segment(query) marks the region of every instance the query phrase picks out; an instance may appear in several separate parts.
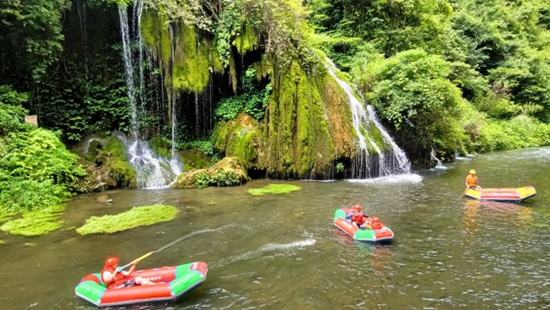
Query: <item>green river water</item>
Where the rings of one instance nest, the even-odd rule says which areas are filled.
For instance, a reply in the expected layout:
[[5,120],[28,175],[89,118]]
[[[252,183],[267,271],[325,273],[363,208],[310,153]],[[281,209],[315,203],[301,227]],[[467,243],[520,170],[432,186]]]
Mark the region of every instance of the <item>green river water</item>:
[[[201,286],[175,302],[146,304],[109,309],[475,309],[550,309],[550,147],[488,154],[460,159],[441,169],[415,171],[415,174],[374,180],[329,182],[258,180],[239,187],[186,190],[120,190],[109,192],[113,200],[111,206],[95,202],[98,193],[77,196],[69,202],[62,229],[44,236],[32,238],[2,235],[7,244],[0,246],[0,309],[96,309],[93,305],[75,296],[74,287],[82,276],[100,270],[106,256],[118,256],[123,264],[181,238],[177,243],[143,260],[137,267],[146,269],[165,265],[177,265],[194,261],[205,261],[209,266],[208,278]],[[156,203],[174,205],[181,211],[173,221],[110,235],[79,236],[71,227],[80,227],[89,216],[120,213],[138,205],[151,205]],[[355,242],[332,225],[334,209],[354,203],[362,204],[370,216],[377,216],[396,233],[395,241],[385,246]],[[536,196],[520,204],[472,201],[461,197],[468,169],[477,169],[480,185],[486,187],[516,187],[532,185],[538,190]],[[282,195],[250,196],[247,191],[271,183],[288,183],[300,186],[300,191]]]

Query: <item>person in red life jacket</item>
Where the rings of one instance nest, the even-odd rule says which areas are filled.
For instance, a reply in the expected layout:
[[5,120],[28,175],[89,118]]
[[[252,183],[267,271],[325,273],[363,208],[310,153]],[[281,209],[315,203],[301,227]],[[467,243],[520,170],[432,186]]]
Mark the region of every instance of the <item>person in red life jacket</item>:
[[476,184],[478,180],[476,175],[476,171],[472,169],[473,170],[470,170],[468,175],[467,176],[465,181],[466,185],[466,190],[469,189],[476,189],[478,190],[482,188]]
[[130,274],[134,271],[136,264],[132,264],[132,265],[129,271],[119,270],[118,266],[119,262],[119,259],[115,257],[110,257],[106,259],[104,267],[101,271],[101,279],[105,285],[109,288],[117,288],[138,285],[145,285],[154,284],[154,283],[144,278],[138,277],[132,279],[128,279]]
[[359,228],[364,229],[372,229],[371,224],[370,226],[371,219],[366,215],[362,212],[362,208],[359,204],[355,204],[354,206],[353,204],[352,210],[346,215],[346,219],[350,220],[351,224]]
[[376,230],[384,228],[378,217],[373,217],[371,223],[372,229]]

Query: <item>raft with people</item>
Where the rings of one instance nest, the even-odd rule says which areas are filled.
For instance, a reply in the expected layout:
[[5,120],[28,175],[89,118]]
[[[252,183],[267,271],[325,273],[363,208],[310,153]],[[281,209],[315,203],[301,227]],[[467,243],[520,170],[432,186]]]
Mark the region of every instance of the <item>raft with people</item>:
[[469,188],[464,192],[464,196],[470,198],[480,200],[484,200],[512,202],[521,202],[536,195],[536,189],[532,186],[523,186],[525,187],[513,188]]
[[100,273],[89,274],[82,279],[75,288],[75,292],[77,296],[92,303],[97,306],[113,306],[126,305],[147,302],[168,301],[177,299],[200,285],[205,281],[208,270],[207,264],[203,262],[194,262],[189,264],[134,271],[125,278],[131,283],[133,279],[140,277],[153,283],[149,285],[138,285],[117,287],[107,286],[101,278]]
[[360,225],[360,227],[354,225],[347,215],[351,213],[353,208],[346,207],[336,209],[334,216],[334,225],[343,231],[357,241],[376,242],[390,242],[394,237],[394,232],[388,227],[381,223],[378,217],[371,217],[373,218],[366,217],[365,225]]

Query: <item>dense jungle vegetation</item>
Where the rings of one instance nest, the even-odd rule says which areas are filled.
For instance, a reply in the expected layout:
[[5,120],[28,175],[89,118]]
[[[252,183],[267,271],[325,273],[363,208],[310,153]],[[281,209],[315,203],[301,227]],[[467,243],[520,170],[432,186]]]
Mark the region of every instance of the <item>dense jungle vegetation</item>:
[[[450,159],[457,153],[485,152],[550,144],[550,2],[543,0],[260,0],[146,0],[140,31],[155,56],[142,64],[152,84],[160,85],[157,90],[138,89],[140,96],[152,98],[140,115],[140,127],[148,138],[161,136],[169,140],[171,110],[159,105],[160,97],[181,101],[176,139],[177,146],[200,145],[212,155],[211,134],[219,138],[220,132],[213,129],[216,124],[236,120],[243,111],[253,117],[251,122],[265,122],[266,131],[285,131],[287,127],[278,125],[276,103],[288,100],[288,89],[304,85],[319,85],[319,55],[326,54],[360,90],[412,160],[425,161],[433,149],[441,159]],[[117,5],[133,5],[130,0],[5,0],[0,3],[0,167],[0,208],[5,211],[31,210],[58,203],[78,190],[85,171],[78,164],[78,157],[67,150],[90,134],[109,135],[115,131],[130,132],[130,115]],[[182,47],[174,50],[170,61],[168,35],[162,26],[179,22],[180,36],[172,34]],[[326,129],[315,127],[317,138],[311,140],[300,131],[296,134],[306,146],[321,145]],[[342,142],[319,152],[345,153],[349,146]],[[38,114],[39,128],[23,123],[26,114]],[[212,117],[197,106],[205,101],[212,111]],[[251,134],[247,145],[256,143],[258,132]],[[265,142],[275,148],[281,141],[269,140]],[[248,152],[242,156],[252,159],[260,155]],[[206,87],[212,89],[207,97],[203,94]],[[293,132],[278,132],[292,137]],[[208,72],[217,77],[211,81]]]

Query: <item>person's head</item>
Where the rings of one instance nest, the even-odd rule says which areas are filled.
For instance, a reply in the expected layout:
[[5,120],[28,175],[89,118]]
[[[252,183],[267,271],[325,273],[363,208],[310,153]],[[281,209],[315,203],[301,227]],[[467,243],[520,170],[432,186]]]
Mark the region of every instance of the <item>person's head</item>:
[[471,173],[469,174],[476,175],[476,171],[472,169],[468,172]]
[[111,268],[115,269],[117,268],[119,263],[119,259],[116,257],[108,257],[105,262],[105,264],[104,268]]
[[362,209],[360,205],[358,204],[354,204],[352,208],[353,212],[362,212]]

